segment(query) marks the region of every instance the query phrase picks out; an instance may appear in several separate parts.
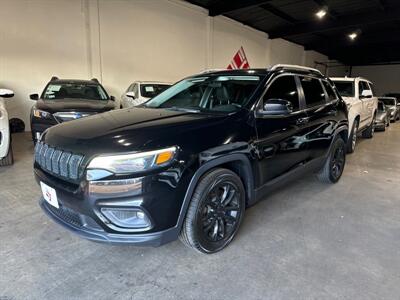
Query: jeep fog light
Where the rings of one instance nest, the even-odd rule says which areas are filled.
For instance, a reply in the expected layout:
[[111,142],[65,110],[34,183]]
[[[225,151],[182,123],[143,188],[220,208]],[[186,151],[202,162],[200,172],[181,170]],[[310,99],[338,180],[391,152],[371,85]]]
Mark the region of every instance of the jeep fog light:
[[105,208],[101,208],[101,212],[108,220],[114,224],[119,227],[128,228],[137,228],[135,229],[143,228],[147,228],[151,226],[151,222],[147,216],[142,210],[135,208],[136,209],[130,208]]

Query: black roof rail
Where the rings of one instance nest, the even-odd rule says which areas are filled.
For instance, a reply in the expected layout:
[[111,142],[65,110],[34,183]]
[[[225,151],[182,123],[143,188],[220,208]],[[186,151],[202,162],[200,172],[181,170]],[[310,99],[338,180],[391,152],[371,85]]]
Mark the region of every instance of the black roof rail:
[[56,76],[52,76],[50,81],[53,81],[58,80],[60,79]]
[[98,83],[99,83],[99,80],[96,78],[92,78],[91,81]]

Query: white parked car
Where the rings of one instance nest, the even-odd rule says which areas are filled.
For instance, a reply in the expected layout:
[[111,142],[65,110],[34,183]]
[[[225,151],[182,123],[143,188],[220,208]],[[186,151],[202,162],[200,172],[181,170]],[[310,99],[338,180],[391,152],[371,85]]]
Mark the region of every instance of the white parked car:
[[11,136],[10,132],[9,123],[8,113],[5,106],[4,98],[10,98],[14,96],[14,92],[10,90],[4,89],[0,89],[0,166],[7,166],[13,164],[13,157],[11,141]]
[[141,81],[137,81],[132,83],[121,97],[121,107],[126,108],[136,106],[141,104],[156,96],[168,88],[173,84],[169,83],[159,82]]
[[362,133],[363,138],[372,138],[375,131],[375,120],[378,104],[378,99],[375,95],[373,85],[369,80],[359,77],[354,78],[346,77],[336,77],[331,79],[347,105],[348,109],[349,129],[350,127],[347,149],[349,153],[354,152],[358,133]]

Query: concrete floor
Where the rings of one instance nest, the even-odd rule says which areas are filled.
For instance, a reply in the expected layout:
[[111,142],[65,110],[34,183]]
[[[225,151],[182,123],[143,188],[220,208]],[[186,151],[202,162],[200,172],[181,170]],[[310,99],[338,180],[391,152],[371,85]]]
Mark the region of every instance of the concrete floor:
[[201,255],[183,246],[179,241],[157,248],[140,248],[129,246],[115,246],[93,243],[79,238],[48,219],[36,204],[40,193],[32,175],[32,145],[27,134],[14,135],[15,166],[0,169],[0,299],[222,299],[400,299],[400,124],[392,124],[386,133],[377,133],[373,140],[359,140],[355,154],[349,155],[342,181],[335,185],[322,185],[312,175],[296,182],[277,192],[248,210],[238,236],[226,250],[214,255]]

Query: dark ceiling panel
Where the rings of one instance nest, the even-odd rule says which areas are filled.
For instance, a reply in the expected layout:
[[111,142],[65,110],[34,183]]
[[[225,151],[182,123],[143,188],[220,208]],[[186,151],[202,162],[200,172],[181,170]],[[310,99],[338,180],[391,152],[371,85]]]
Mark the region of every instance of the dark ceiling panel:
[[[221,14],[247,25],[268,33],[271,38],[284,38],[290,41],[304,46],[308,50],[315,50],[327,55],[332,59],[338,59],[354,65],[400,61],[400,0],[268,0],[188,0],[188,2],[207,8],[212,16]],[[324,6],[328,6],[328,15],[321,20],[316,18],[315,13]],[[359,37],[353,41],[348,38],[348,34],[354,31],[359,31]]]

